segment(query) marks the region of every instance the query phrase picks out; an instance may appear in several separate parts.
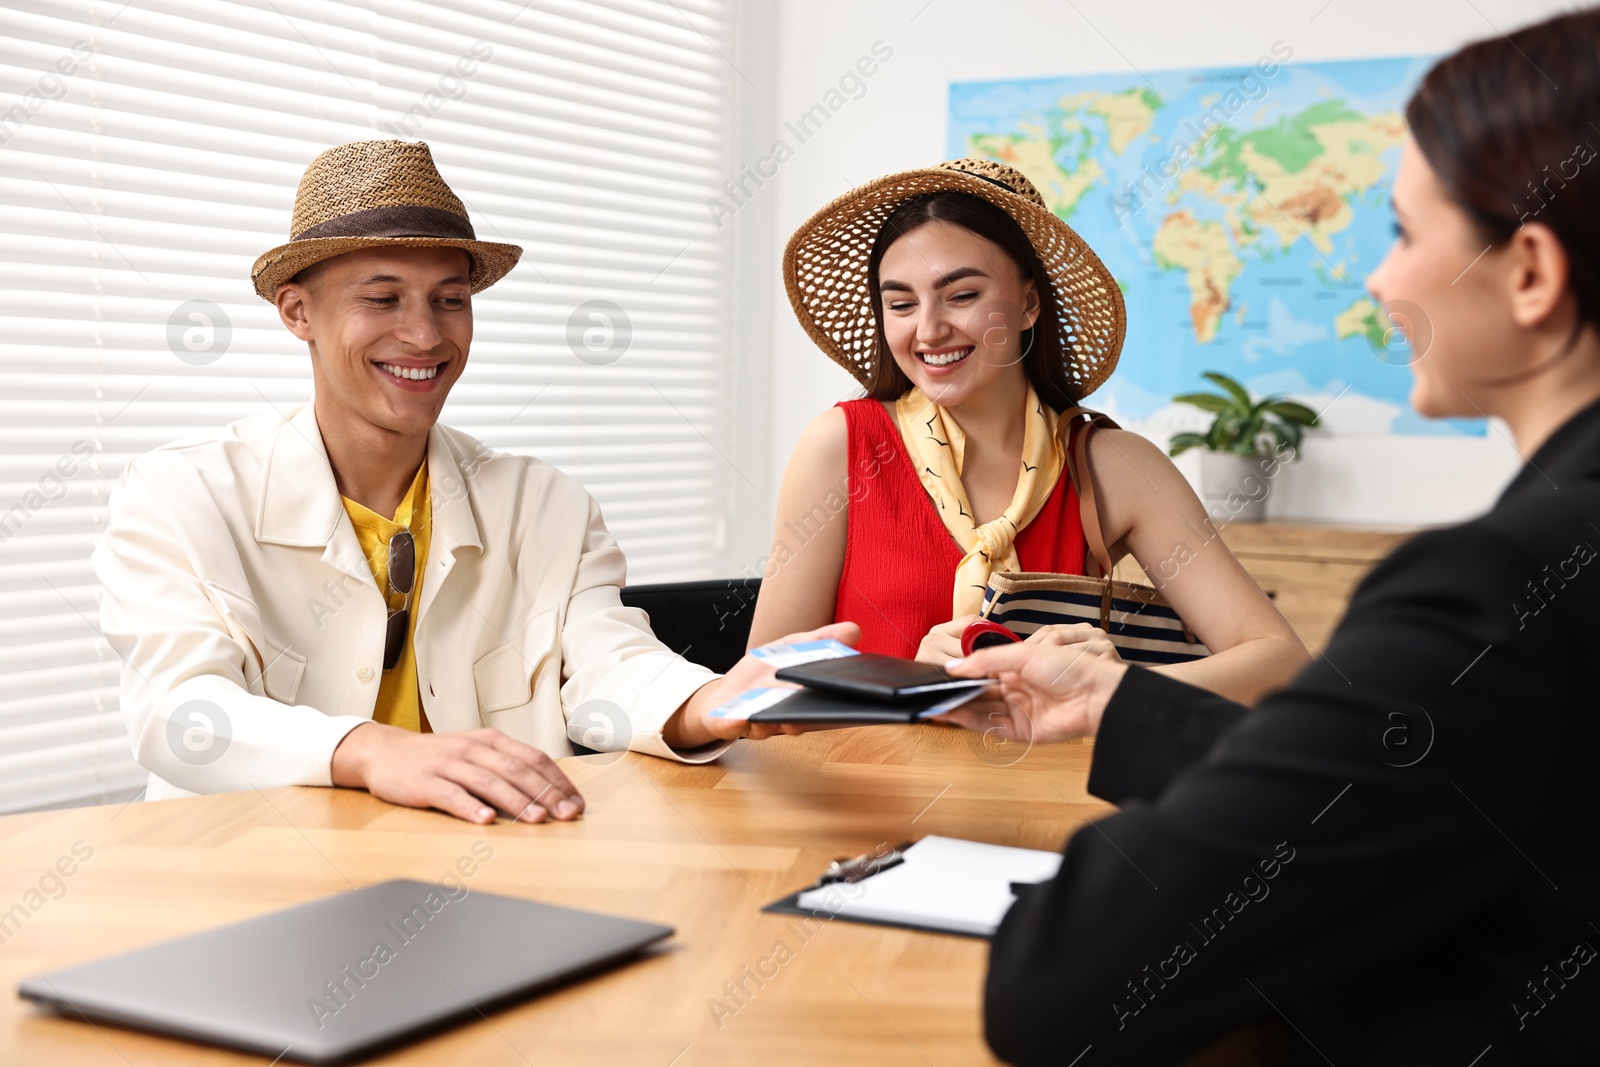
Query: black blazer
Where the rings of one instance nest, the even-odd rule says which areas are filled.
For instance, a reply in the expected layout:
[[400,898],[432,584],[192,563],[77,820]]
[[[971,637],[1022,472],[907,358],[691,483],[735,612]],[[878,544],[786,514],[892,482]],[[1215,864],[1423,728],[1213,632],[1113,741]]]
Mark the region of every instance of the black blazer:
[[1243,1024],[1284,1018],[1290,1062],[1323,1065],[1600,1064],[1600,524],[1600,403],[1575,416],[1543,445],[1484,518],[1410,538],[1362,582],[1328,647],[1290,686],[1251,709],[1134,667],[1105,711],[1088,788],[1122,810],[1072,836],[1056,879],[1022,893],[994,937],[985,1003],[986,1036],[998,1055],[1017,1064],[1169,1064]]

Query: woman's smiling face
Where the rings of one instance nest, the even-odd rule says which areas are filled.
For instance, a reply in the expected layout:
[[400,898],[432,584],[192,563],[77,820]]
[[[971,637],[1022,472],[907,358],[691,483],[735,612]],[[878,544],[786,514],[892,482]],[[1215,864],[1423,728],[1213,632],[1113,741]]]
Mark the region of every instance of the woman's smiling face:
[[879,266],[880,320],[893,359],[909,380],[936,402],[951,409],[985,390],[993,381],[1007,375],[1023,376],[1021,334],[1039,318],[1040,302],[1037,288],[1000,246],[954,223],[933,220],[899,237],[885,250]]

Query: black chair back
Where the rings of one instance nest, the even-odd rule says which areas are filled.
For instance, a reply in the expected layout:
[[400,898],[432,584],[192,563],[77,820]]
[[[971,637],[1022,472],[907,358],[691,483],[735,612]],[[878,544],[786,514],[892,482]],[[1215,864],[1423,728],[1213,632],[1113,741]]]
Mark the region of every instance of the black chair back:
[[727,672],[744,654],[761,579],[753,577],[626,586],[620,593],[623,604],[646,611],[655,634],[664,644],[687,659],[719,673]]

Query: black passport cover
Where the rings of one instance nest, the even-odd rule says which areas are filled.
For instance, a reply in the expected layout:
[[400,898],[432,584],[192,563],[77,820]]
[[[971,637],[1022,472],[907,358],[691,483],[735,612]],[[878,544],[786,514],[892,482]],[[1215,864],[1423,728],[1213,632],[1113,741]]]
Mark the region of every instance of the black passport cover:
[[870,724],[909,724],[917,722],[924,711],[954,695],[951,691],[938,691],[891,703],[886,703],[860,697],[825,693],[812,689],[801,689],[777,704],[750,715],[749,721],[757,723],[820,723],[865,725]]
[[929,685],[943,685],[964,680],[951,678],[940,666],[878,654],[864,653],[859,655],[813,661],[781,668],[775,673],[778,680],[800,684],[810,688],[873,701],[898,704],[931,696],[935,701],[955,694],[956,686],[930,694],[918,693],[907,694],[906,690]]

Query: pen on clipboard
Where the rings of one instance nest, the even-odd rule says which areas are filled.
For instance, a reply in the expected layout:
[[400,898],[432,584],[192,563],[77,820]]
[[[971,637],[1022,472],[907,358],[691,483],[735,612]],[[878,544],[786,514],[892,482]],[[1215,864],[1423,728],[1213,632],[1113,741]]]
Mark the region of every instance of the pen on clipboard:
[[814,888],[841,882],[856,883],[905,862],[905,853],[915,842],[905,842],[882,854],[871,853],[851,858],[834,860],[816,882]]

